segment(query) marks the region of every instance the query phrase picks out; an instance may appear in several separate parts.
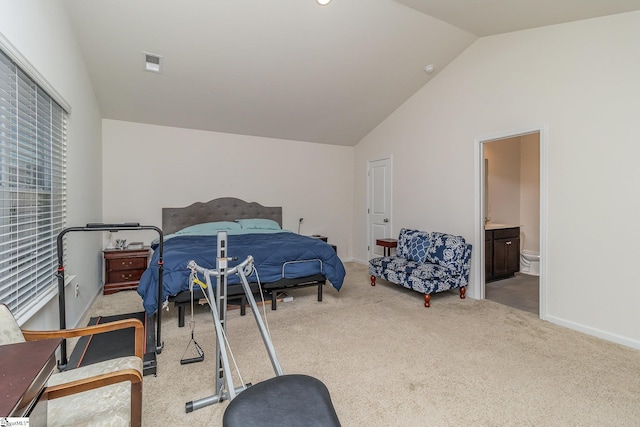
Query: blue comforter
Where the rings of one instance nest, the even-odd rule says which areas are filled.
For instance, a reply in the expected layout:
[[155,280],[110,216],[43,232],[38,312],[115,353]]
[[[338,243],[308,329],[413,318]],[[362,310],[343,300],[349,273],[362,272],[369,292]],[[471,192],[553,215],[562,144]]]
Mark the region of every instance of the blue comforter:
[[[229,235],[227,239],[227,257],[238,259],[228,263],[229,269],[245,260],[248,255],[253,255],[255,268],[262,283],[270,283],[284,278],[297,278],[322,273],[338,291],[341,287],[346,273],[342,263],[331,246],[320,240],[288,232],[270,234],[251,234]],[[188,261],[193,260],[202,268],[216,269],[217,243],[217,235],[203,236],[184,235],[174,237],[164,242],[163,251],[164,268],[162,300],[189,289],[188,279],[190,271],[187,267]],[[158,265],[159,251],[155,250],[149,268],[143,273],[137,289],[147,313],[152,314],[157,310],[158,280]],[[227,278],[228,284],[240,283],[238,275],[232,275]],[[256,281],[255,272],[248,281]],[[309,262],[297,262],[283,265],[288,262],[305,260]],[[215,284],[215,276],[211,280]]]

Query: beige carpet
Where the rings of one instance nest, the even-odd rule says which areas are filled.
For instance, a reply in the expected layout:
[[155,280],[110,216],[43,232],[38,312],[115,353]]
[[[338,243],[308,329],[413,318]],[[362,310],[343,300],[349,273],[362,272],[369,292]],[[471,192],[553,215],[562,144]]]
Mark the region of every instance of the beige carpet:
[[[460,300],[456,291],[435,295],[430,309],[423,308],[421,295],[382,281],[375,287],[370,287],[366,266],[347,262],[347,280],[339,293],[327,285],[322,303],[316,301],[315,289],[310,288],[293,291],[294,301],[280,303],[277,311],[267,310],[268,321],[277,353],[285,373],[304,373],[320,379],[328,387],[342,425],[350,426],[639,426],[640,420],[640,352],[541,321],[535,315],[489,301]],[[190,338],[190,328],[177,328],[177,310],[164,313],[162,335],[164,350],[158,356],[158,376],[144,376],[144,425],[203,426],[220,425],[227,402],[218,403],[187,414],[184,403],[214,395],[214,337],[212,316],[203,306],[196,310],[196,338],[206,353],[204,362],[185,366],[178,364]],[[228,335],[244,381],[256,383],[274,375],[252,315],[240,317],[238,310],[229,311]],[[128,291],[98,298],[90,314],[108,315],[142,310],[138,294]]]

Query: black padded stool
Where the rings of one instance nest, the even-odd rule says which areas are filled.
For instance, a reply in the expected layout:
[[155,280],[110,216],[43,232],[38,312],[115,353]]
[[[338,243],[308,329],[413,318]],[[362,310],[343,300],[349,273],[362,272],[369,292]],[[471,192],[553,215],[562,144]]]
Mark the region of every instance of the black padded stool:
[[340,423],[331,401],[328,389],[321,381],[306,375],[292,374],[275,377],[256,384],[238,394],[229,404],[223,416],[223,427],[267,426],[280,427],[333,427],[339,427]]

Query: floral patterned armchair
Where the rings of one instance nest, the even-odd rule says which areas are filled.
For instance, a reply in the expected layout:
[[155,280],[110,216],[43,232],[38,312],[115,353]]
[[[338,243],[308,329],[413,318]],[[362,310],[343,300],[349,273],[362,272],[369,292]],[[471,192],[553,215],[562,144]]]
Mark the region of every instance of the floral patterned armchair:
[[424,294],[424,307],[430,307],[431,294],[457,288],[460,290],[460,298],[465,299],[465,288],[468,284],[469,277],[472,245],[466,243],[463,237],[437,232],[428,232],[403,228],[399,235],[396,255],[373,258],[369,262],[369,272],[371,276],[371,285],[375,286],[378,277]]

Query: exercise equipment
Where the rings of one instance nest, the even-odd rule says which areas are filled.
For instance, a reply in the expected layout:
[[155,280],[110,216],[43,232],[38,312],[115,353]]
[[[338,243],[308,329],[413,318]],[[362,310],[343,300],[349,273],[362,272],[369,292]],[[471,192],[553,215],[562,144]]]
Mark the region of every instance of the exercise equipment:
[[[58,293],[60,329],[66,329],[65,275],[64,258],[64,245],[63,239],[68,232],[82,232],[103,231],[115,232],[119,231],[150,230],[156,231],[159,235],[159,243],[157,249],[159,253],[158,264],[159,271],[158,276],[158,307],[161,307],[162,295],[163,261],[163,232],[159,227],[130,222],[130,223],[107,224],[103,223],[89,223],[82,227],[69,227],[62,230],[57,237],[57,250],[58,266],[56,275],[58,280]],[[157,370],[156,354],[160,354],[163,348],[163,344],[161,340],[161,311],[159,308],[155,314],[155,328],[154,325],[154,315],[149,315],[144,312],[135,314],[144,317],[146,340],[146,346],[143,361],[143,375],[156,374]],[[66,340],[63,340],[60,347],[60,359],[57,367],[62,371],[73,367],[68,365]],[[105,347],[103,351],[110,351]]]
[[[108,332],[80,337],[73,349],[68,359],[66,370],[73,369],[116,358],[134,355],[135,339],[135,332],[134,328],[127,328]],[[87,326],[102,324],[120,320],[131,319],[138,319],[144,324],[144,331],[153,330],[153,325],[146,324],[148,321],[144,311],[117,315],[91,317]],[[143,343],[143,358],[146,348],[151,344],[148,342]]]
[[[241,284],[250,307],[256,321],[276,375],[282,375],[283,373],[270,338],[258,309],[256,302],[246,277],[253,270],[253,257],[249,256],[244,261],[232,268],[228,268],[228,262],[233,260],[227,257],[227,231],[219,231],[217,237],[217,251],[216,270],[211,270],[200,267],[194,261],[190,261],[187,267],[193,271],[199,273],[205,278],[206,286],[206,294],[212,314],[216,333],[216,356],[215,365],[218,370],[215,381],[215,389],[217,393],[208,397],[186,403],[185,408],[187,413],[215,403],[233,399],[238,393],[247,388],[249,384],[244,384],[237,388],[234,386],[229,362],[225,332],[227,309],[227,277],[232,274],[238,274],[241,280]],[[217,277],[214,296],[214,287],[211,282],[211,277]]]
[[340,427],[340,423],[332,403],[328,389],[321,381],[310,376],[297,374],[285,374],[258,383],[245,390],[229,403],[223,415],[223,427],[244,427],[249,426],[272,427],[294,426],[317,427]]
[[[198,279],[195,271],[192,271],[189,281],[191,299],[190,303],[191,311],[190,325],[191,331],[191,338],[180,360],[180,364],[182,365],[200,362],[204,361],[204,352],[195,339],[194,334],[195,327],[194,308],[194,296],[193,287],[196,283],[198,285],[203,289],[205,289],[207,285]],[[187,358],[185,356],[186,354],[192,344],[193,344],[194,348],[197,353],[197,357]]]
[[[249,255],[243,262],[232,268],[228,268],[228,263],[231,259],[227,257],[227,231],[218,231],[216,270],[204,269],[191,260],[187,267],[192,270],[192,276],[200,272],[205,278],[205,287],[214,322],[216,334],[216,363],[217,373],[215,383],[216,394],[194,401],[186,402],[186,413],[225,400],[231,400],[223,417],[223,425],[229,427],[244,427],[248,425],[273,426],[291,426],[295,425],[331,427],[339,427],[340,423],[326,387],[321,381],[306,375],[284,375],[267,329],[259,312],[258,307],[246,277],[253,272],[253,258]],[[255,385],[244,384],[241,375],[240,380],[242,385],[236,388],[233,383],[227,350],[227,342],[225,333],[227,304],[227,277],[231,274],[236,274],[240,277],[245,296],[253,314],[274,370],[276,376]],[[216,291],[214,296],[211,277],[217,277]]]

